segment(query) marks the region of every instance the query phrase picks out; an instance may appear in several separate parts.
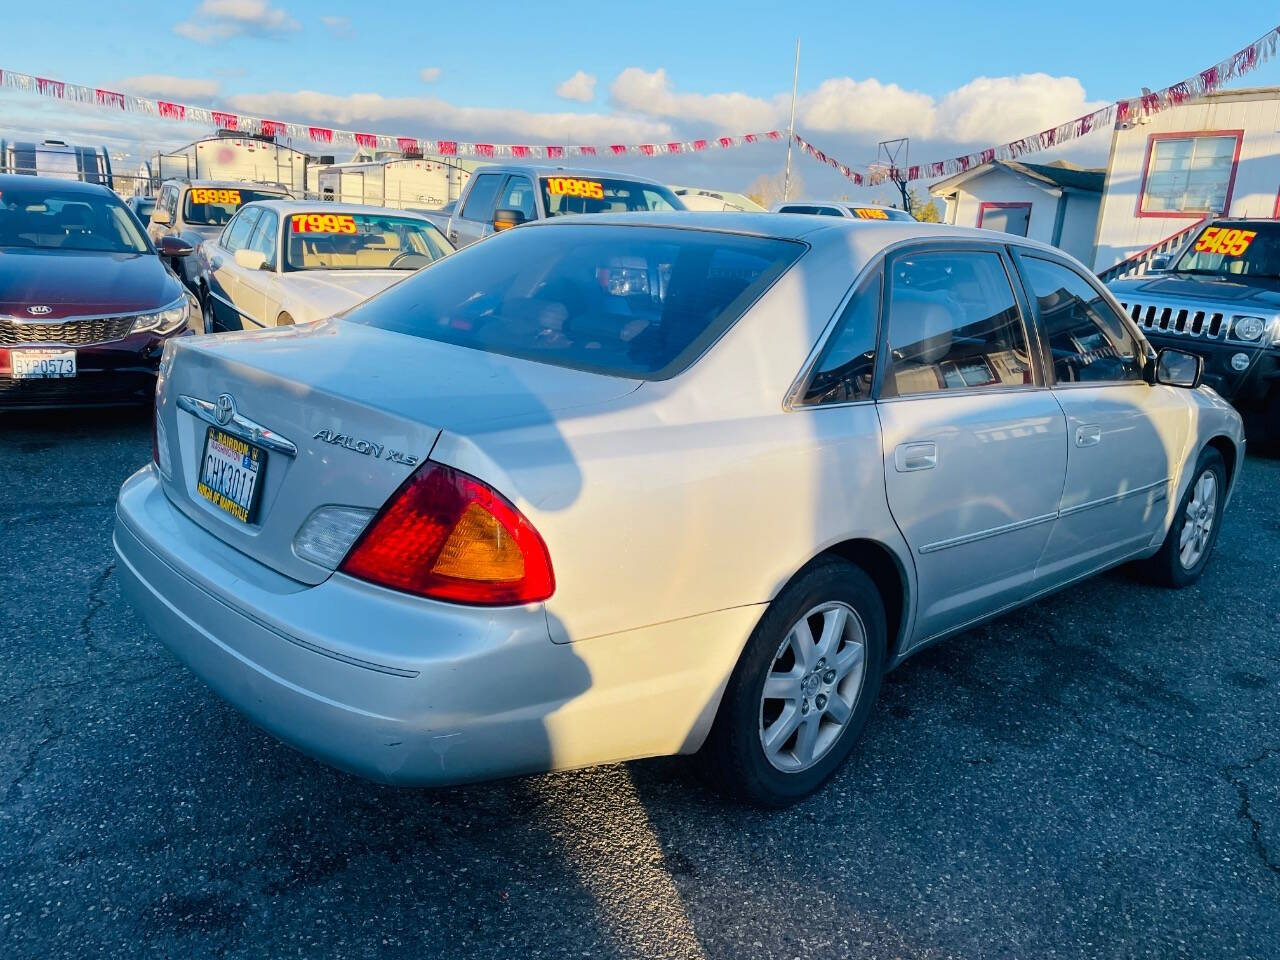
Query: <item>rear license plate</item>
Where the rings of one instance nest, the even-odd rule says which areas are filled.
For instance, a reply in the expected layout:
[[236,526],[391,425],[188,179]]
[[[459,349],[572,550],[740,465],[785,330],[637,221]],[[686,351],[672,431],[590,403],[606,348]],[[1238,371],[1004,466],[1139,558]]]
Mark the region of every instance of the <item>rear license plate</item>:
[[253,522],[260,482],[267,458],[266,451],[211,426],[207,431],[197,487],[197,492],[216,507],[243,523]]
[[10,350],[11,375],[13,379],[47,379],[72,378],[76,376],[76,350]]

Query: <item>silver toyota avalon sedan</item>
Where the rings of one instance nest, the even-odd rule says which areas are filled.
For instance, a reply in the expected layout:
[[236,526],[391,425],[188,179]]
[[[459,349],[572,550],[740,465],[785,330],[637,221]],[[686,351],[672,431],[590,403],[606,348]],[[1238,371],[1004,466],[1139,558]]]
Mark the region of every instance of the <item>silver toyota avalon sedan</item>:
[[519,227],[444,259],[339,317],[290,328],[168,343],[157,394],[154,461],[123,484],[114,536],[124,588],[159,637],[219,694],[279,738],[331,764],[384,781],[428,786],[697,750],[729,791],[762,804],[785,805],[819,788],[854,749],[886,671],[926,645],[1116,564],[1140,560],[1149,576],[1176,588],[1195,582],[1208,562],[1245,448],[1240,418],[1200,381],[1200,361],[1173,349],[1156,354],[1091,273],[1058,250],[1003,234],[933,225],[778,214],[668,214],[578,217]]

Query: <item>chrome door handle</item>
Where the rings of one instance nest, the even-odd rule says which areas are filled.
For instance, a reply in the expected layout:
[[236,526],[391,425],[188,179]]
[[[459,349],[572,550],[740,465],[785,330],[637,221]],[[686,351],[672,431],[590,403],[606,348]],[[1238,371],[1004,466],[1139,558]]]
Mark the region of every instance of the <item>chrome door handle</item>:
[[913,442],[899,445],[895,450],[894,462],[897,472],[909,472],[933,469],[937,464],[937,450],[935,442]]
[[1087,424],[1077,427],[1075,434],[1075,445],[1078,447],[1088,447],[1100,444],[1102,434],[1100,425]]

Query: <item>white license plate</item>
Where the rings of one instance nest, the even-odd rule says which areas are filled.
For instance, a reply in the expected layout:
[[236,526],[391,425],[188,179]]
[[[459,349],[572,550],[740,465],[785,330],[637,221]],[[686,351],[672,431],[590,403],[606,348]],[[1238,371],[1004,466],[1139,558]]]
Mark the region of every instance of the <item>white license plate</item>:
[[207,431],[197,488],[197,492],[216,507],[243,523],[251,523],[255,510],[259,484],[266,460],[266,451],[216,428],[210,427]]
[[11,375],[13,379],[45,379],[72,378],[76,376],[76,350],[10,350]]

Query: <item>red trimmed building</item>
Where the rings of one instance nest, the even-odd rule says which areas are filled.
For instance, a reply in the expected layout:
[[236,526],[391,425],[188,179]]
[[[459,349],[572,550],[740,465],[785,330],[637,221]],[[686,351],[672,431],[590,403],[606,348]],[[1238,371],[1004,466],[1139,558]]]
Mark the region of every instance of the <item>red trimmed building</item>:
[[1219,91],[1150,116],[1139,116],[1114,130],[1092,264],[1100,272],[1161,243],[1207,216],[1274,217],[1280,212],[1280,86]]

